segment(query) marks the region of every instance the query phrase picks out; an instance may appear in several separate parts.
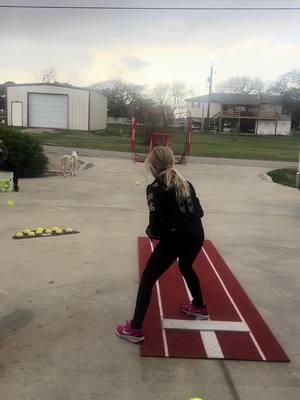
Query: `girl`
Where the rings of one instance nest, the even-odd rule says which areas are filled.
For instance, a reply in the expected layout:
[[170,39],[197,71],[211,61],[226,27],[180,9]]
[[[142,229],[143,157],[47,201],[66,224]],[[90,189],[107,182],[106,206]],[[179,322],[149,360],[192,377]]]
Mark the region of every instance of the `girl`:
[[155,180],[147,188],[147,201],[149,209],[149,225],[145,231],[150,239],[160,239],[158,243],[150,257],[142,276],[137,296],[134,315],[132,320],[117,326],[115,331],[117,335],[134,343],[141,343],[144,339],[142,325],[151,297],[152,289],[155,283],[160,277],[173,263],[178,257],[179,261],[179,269],[185,280],[194,300],[189,304],[182,306],[181,312],[199,319],[208,319],[208,310],[203,300],[199,279],[193,268],[192,264],[202,247],[204,239],[204,233],[201,221],[203,211],[192,184],[184,179],[174,168],[174,156],[172,150],[168,147],[158,146],[151,151],[146,160],[147,165]]

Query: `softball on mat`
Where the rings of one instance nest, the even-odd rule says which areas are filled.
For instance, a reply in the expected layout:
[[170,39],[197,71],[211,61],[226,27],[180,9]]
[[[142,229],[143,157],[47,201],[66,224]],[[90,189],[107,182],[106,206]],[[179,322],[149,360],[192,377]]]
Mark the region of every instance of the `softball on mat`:
[[58,230],[56,229],[60,229],[56,226],[53,226],[52,228],[52,232],[56,232]]
[[23,233],[28,235],[32,230],[27,228],[27,229],[24,230]]
[[73,231],[73,229],[69,227],[64,230],[68,233],[72,233]]
[[17,232],[15,236],[19,238],[23,237],[25,235],[21,232]]
[[34,237],[35,236],[35,232],[32,231],[28,233],[29,238],[30,237]]
[[57,234],[62,234],[63,232],[61,228],[57,228],[56,233]]
[[45,228],[39,227],[36,229],[36,233],[39,235],[41,235],[43,233],[44,229]]

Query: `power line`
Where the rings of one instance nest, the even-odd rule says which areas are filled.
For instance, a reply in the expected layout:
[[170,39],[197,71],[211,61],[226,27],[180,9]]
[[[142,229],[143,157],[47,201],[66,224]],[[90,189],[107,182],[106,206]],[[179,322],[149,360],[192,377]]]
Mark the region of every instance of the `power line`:
[[156,11],[221,11],[281,11],[300,10],[300,7],[156,7],[148,6],[150,7],[128,6],[60,6],[38,5],[8,5],[0,5],[0,8],[27,9],[62,9],[85,10],[127,10]]

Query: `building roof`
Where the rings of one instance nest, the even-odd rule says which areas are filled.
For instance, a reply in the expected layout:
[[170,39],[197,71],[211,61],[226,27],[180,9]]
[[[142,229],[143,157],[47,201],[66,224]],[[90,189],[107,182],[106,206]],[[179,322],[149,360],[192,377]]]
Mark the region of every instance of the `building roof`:
[[[231,94],[219,93],[215,93],[211,95],[211,102],[215,102],[223,104],[227,104],[250,105],[254,105],[263,103],[272,104],[280,104],[281,100],[281,96],[274,96],[262,94]],[[209,95],[205,95],[196,97],[186,99],[186,101],[199,102],[208,102]]]
[[82,87],[74,86],[70,84],[63,84],[58,82],[54,83],[51,83],[45,82],[43,83],[30,83],[10,84],[4,84],[2,85],[6,87],[23,86],[53,86],[66,88],[71,89],[83,90],[87,91],[91,91],[96,92],[102,94],[99,90],[90,88],[88,87]]

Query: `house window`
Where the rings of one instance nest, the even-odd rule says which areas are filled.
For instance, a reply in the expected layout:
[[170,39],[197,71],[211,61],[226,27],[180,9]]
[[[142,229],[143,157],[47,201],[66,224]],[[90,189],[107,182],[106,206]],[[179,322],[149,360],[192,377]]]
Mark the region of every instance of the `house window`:
[[198,102],[192,102],[192,108],[200,108],[200,103]]
[[270,111],[274,112],[275,110],[275,105],[269,104],[263,103],[265,104],[261,104],[260,106],[260,110],[265,111]]

